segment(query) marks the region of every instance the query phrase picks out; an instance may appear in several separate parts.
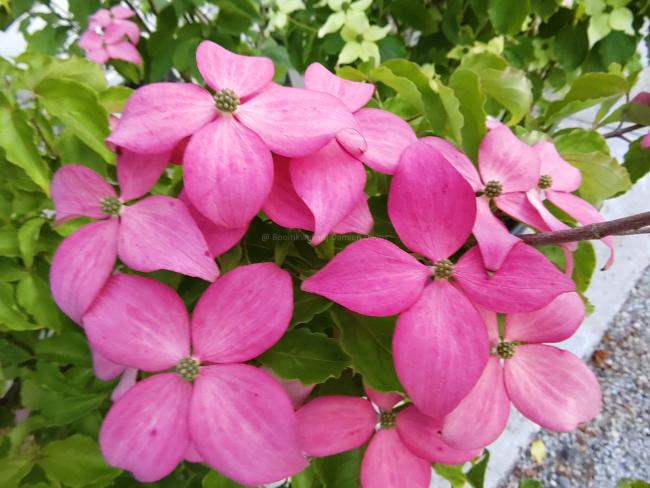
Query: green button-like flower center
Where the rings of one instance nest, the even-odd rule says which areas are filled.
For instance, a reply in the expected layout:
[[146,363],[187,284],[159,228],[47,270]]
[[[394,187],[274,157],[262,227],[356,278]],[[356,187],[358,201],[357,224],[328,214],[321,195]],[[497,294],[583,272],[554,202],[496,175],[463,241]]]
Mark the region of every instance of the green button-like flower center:
[[439,279],[448,279],[452,277],[454,270],[454,266],[452,262],[448,259],[443,259],[436,261],[433,265],[434,278]]
[[183,358],[177,365],[175,369],[176,373],[182,378],[187,381],[191,382],[195,380],[198,376],[199,372],[199,361],[193,357],[189,356],[190,357]]
[[229,89],[222,89],[215,93],[214,97],[218,110],[225,113],[231,113],[235,111],[240,104],[240,100],[233,90]]
[[487,182],[484,191],[485,195],[489,198],[495,198],[501,195],[503,190],[503,187],[500,181],[492,180]]
[[392,411],[385,412],[380,412],[380,424],[381,428],[386,429],[394,428],[396,424],[396,414]]
[[552,177],[549,175],[541,175],[539,181],[538,185],[540,189],[548,189],[552,186],[553,182]]
[[107,214],[116,216],[120,213],[122,208],[122,204],[118,198],[113,196],[108,196],[110,197],[105,197],[100,200],[100,206],[102,211]]
[[497,345],[496,349],[497,355],[503,359],[510,359],[514,356],[515,352],[516,344],[515,342],[510,342],[502,341]]

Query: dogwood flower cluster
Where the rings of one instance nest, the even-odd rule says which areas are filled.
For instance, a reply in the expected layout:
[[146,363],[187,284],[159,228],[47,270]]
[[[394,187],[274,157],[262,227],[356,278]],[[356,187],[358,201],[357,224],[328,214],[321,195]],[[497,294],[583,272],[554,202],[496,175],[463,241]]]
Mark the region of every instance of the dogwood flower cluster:
[[91,60],[99,64],[105,64],[111,59],[116,59],[139,65],[143,62],[136,48],[140,38],[140,30],[137,24],[127,19],[133,17],[136,13],[129,8],[117,5],[109,9],[100,9],[89,17],[88,28],[80,37],[79,45],[86,52],[86,56]]
[[[167,476],[182,461],[205,463],[241,484],[253,486],[288,478],[304,469],[312,456],[326,456],[367,445],[361,467],[362,488],[393,486],[429,487],[432,463],[459,464],[474,458],[505,429],[511,402],[531,420],[549,429],[567,431],[599,414],[602,399],[595,377],[578,358],[549,344],[571,337],[584,318],[584,306],[572,280],[540,253],[509,232],[494,210],[498,209],[540,231],[565,227],[542,203],[549,200],[584,224],[601,218],[595,209],[574,195],[581,176],[561,158],[550,141],[528,146],[503,125],[495,124],[480,145],[478,168],[451,143],[436,137],[417,138],[409,124],[393,114],[366,106],[375,91],[372,84],[342,80],[317,63],[307,69],[304,90],[273,83],[274,67],[268,58],[239,56],[207,40],[197,47],[197,64],[207,86],[190,83],[155,83],[135,90],[107,142],[117,153],[118,191],[100,175],[83,165],[64,165],[53,178],[52,194],[59,223],[82,216],[92,220],[64,240],[52,260],[52,294],[62,310],[85,330],[93,353],[96,375],[105,380],[123,374],[98,438],[107,463],[130,471],[139,481],[152,482]],[[293,277],[272,262],[243,265],[221,275],[214,259],[240,241],[260,209],[278,225],[312,231],[315,246],[334,233],[370,234],[374,223],[363,188],[370,170],[391,175],[387,212],[402,246],[381,237],[365,237],[351,244],[300,284],[304,291],[320,295],[357,313],[372,316],[398,316],[393,342],[394,363],[404,392],[378,392],[367,387],[363,397],[323,396],[309,400],[313,386],[278,380],[253,361],[283,337],[293,313]],[[142,274],[163,269],[210,282],[190,315],[176,290]],[[178,196],[147,195],[170,162],[182,163],[184,188]]]

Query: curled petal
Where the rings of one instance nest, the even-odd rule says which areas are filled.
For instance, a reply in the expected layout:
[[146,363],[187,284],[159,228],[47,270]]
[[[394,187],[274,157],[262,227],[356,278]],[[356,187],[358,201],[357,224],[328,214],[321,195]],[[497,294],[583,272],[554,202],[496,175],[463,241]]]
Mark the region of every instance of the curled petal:
[[192,335],[193,353],[203,361],[226,363],[247,361],[261,354],[273,345],[285,332],[289,324],[293,310],[293,294],[291,278],[288,273],[272,263],[259,263],[239,267],[225,274],[206,290],[196,305],[192,319]]
[[478,248],[474,247],[464,254],[455,265],[454,279],[472,301],[490,310],[505,313],[519,313],[537,310],[551,302],[555,297],[563,293],[575,291],[575,283],[567,276],[558,270],[542,253],[523,243],[518,243],[511,250],[500,269],[492,274],[487,272]]
[[412,405],[399,412],[397,419],[397,431],[403,443],[416,455],[431,462],[447,464],[462,464],[474,458],[480,454],[482,446],[476,449],[456,449],[448,445],[443,439],[440,432],[443,426],[443,420],[430,417],[420,412],[415,406]]
[[445,417],[442,429],[442,437],[447,444],[459,449],[481,449],[496,440],[506,428],[510,411],[510,402],[505,387],[503,376],[503,369],[497,356],[491,356],[479,380],[472,390],[451,413]]
[[85,166],[74,164],[69,164],[61,167],[53,176],[51,187],[52,198],[55,205],[57,224],[79,217],[105,218],[109,215],[102,211],[100,203],[104,197],[117,197],[115,190],[96,172]]
[[231,52],[211,41],[205,40],[198,46],[196,54],[197,65],[207,85],[215,90],[228,89],[233,90],[237,96],[241,99],[257,92],[266,86],[272,81],[274,74],[274,66],[272,60],[266,57],[248,56],[239,55]]
[[375,87],[370,83],[350,81],[339,77],[332,73],[319,63],[312,63],[305,72],[304,77],[305,88],[312,90],[328,93],[342,101],[351,112],[356,112],[364,106],[372,97]]
[[415,133],[409,124],[399,117],[387,111],[371,108],[360,110],[354,114],[367,145],[367,149],[359,158],[372,169],[381,173],[394,174],[403,151],[411,144],[417,141]]
[[539,140],[533,147],[540,159],[540,174],[551,176],[552,180],[551,189],[556,191],[571,192],[576,191],[579,187],[582,180],[582,176],[579,170],[563,159],[558,152],[553,143],[543,140]]
[[359,129],[349,128],[339,131],[336,135],[336,140],[345,151],[356,158],[360,159],[362,154],[369,148],[366,140],[361,133]]
[[133,387],[137,383],[138,370],[134,368],[126,368],[123,373],[118,384],[111,394],[111,400],[114,402],[118,401],[121,397]]
[[370,233],[374,224],[372,215],[369,208],[367,198],[364,196],[352,210],[352,211],[336,224],[332,230],[336,234],[355,233],[365,235]]
[[92,223],[82,227],[63,241],[53,256],[50,272],[50,286],[54,300],[64,313],[74,321],[80,325],[82,317],[104,285],[109,277],[115,264],[117,253],[117,243],[118,223],[116,218],[104,221]]
[[404,444],[395,429],[380,429],[372,439],[364,455],[361,468],[361,483],[364,488],[406,487],[413,488],[428,488],[431,480],[431,467],[429,462],[413,454]]
[[183,161],[185,189],[194,206],[217,225],[234,229],[247,226],[250,221],[259,211],[270,193],[273,180],[273,165],[271,153],[258,136],[231,117],[221,117],[193,136],[186,150]]
[[125,370],[125,366],[114,363],[97,351],[94,350],[91,345],[90,349],[92,357],[93,369],[94,374],[102,381],[107,381],[115,379]]
[[417,142],[405,150],[391,183],[388,200],[388,214],[402,242],[412,250],[424,255],[433,261],[450,257],[466,241],[470,234],[476,217],[476,199],[470,186],[436,149],[423,142]]
[[125,20],[116,20],[104,30],[104,36],[106,44],[115,44],[126,39],[130,45],[134,46],[138,44],[140,37],[140,30],[137,24],[131,21]]
[[172,372],[150,377],[133,386],[119,401],[115,403],[105,418],[99,434],[99,443],[106,461],[111,465],[132,472],[135,478],[144,483],[156,481],[171,473],[182,459],[190,441],[188,426],[189,405],[192,393],[192,385]]
[[174,290],[155,280],[135,275],[113,275],[84,317],[83,322],[89,341],[94,349],[113,362],[145,371],[160,371],[176,366],[181,359],[188,356],[190,351],[189,318],[183,302]]
[[367,395],[371,402],[375,404],[382,411],[390,411],[398,403],[403,400],[402,394],[396,393],[390,393],[380,392],[373,389],[366,385],[364,389]]
[[272,376],[257,368],[242,364],[204,366],[195,382],[190,415],[190,428],[195,447],[207,464],[237,482],[246,485],[257,485],[273,482],[299,472],[307,466],[307,459],[302,455],[299,447],[296,420],[292,405],[286,393]]
[[163,173],[170,159],[170,152],[166,152],[155,154],[141,154],[132,152],[127,150],[123,150],[118,157],[117,166],[117,175],[121,193],[121,198],[126,201],[140,197],[150,191]]
[[489,200],[483,196],[476,199],[477,209],[477,216],[472,230],[478,244],[484,265],[488,270],[498,270],[514,246],[522,241],[509,231],[502,221],[493,214],[491,209]]
[[582,361],[571,353],[554,347],[540,344],[518,346],[513,357],[505,362],[505,383],[509,397],[518,410],[528,418],[544,428],[561,432],[573,430],[581,423],[591,420],[600,413],[602,406],[602,395],[596,377]]
[[197,226],[184,203],[178,199],[159,195],[153,195],[125,208],[122,213],[118,244],[118,254],[123,262],[135,270],[143,272],[150,272],[161,269],[165,269],[183,274],[200,278],[210,282],[215,280],[218,275],[218,269],[212,257],[202,233]]
[[444,139],[437,137],[425,137],[420,140],[426,143],[438,150],[445,158],[467,181],[475,192],[481,191],[483,187],[480,177],[476,168],[469,158],[452,144]]
[[479,313],[462,293],[447,281],[437,280],[426,287],[419,300],[409,309],[399,316],[393,339],[393,351],[396,370],[400,380],[413,403],[425,414],[435,418],[442,417],[454,409],[471,390],[478,380],[488,359],[489,345],[487,330]]
[[217,110],[213,99],[209,92],[199,86],[188,83],[154,83],[137,89],[128,100],[121,118],[117,126],[107,140],[114,145],[139,153],[159,153],[172,150],[181,139],[194,133],[207,124],[217,116]]
[[417,260],[390,242],[379,238],[369,238],[355,242],[348,246],[316,274],[303,282],[302,290],[321,295],[353,311],[370,316],[386,316],[393,315],[409,308],[418,298],[431,275],[431,271]]
[[332,230],[334,226],[352,211],[361,199],[365,198],[364,189],[366,178],[366,174],[362,164],[343,150],[336,141],[332,140],[329,144],[317,152],[309,156],[292,159],[290,165],[291,179],[296,192],[305,203],[314,217],[315,223],[314,235],[311,242],[315,245],[320,244]]
[[501,125],[489,131],[482,141],[479,148],[479,169],[483,182],[496,181],[501,183],[504,193],[518,191],[527,191],[537,186],[540,175],[540,164],[538,155],[532,148],[522,141],[505,125]]
[[536,311],[522,314],[510,314],[506,316],[505,338],[510,341],[521,341],[529,343],[560,342],[571,337],[583,321],[585,316],[585,308],[584,303],[576,291],[559,295],[551,303]]
[[371,438],[378,420],[378,415],[367,400],[359,397],[345,396],[323,396],[310,401],[296,412],[298,427],[300,446],[305,453],[312,456],[328,456],[357,448],[365,444]]
[[304,89],[285,87],[272,83],[255,96],[241,105],[235,113],[235,117],[247,127],[257,133],[272,152],[288,157],[296,157],[309,155],[324,147],[340,131],[348,128],[359,129],[356,121],[350,112],[341,101],[328,94]]

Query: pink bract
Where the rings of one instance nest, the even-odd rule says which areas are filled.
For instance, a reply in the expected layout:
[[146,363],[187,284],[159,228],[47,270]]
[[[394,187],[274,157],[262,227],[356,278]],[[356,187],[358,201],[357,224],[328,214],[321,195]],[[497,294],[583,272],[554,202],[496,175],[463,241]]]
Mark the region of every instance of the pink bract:
[[274,71],[273,63],[268,58],[237,55],[210,41],[203,41],[197,49],[197,65],[208,86],[215,94],[197,85],[186,83],[155,83],[136,90],[127,103],[123,115],[108,141],[126,149],[140,153],[158,153],[171,150],[182,139],[190,137],[183,157],[185,189],[190,200],[199,211],[217,225],[233,229],[245,227],[261,208],[270,193],[273,182],[273,163],[271,151],[287,157],[298,157],[313,153],[328,144],[338,132],[346,128],[356,128],[357,123],[351,113],[339,100],[325,93],[301,89],[283,87],[272,82]]
[[297,415],[300,446],[307,454],[315,456],[327,456],[368,445],[361,464],[361,488],[380,488],[398,486],[413,488],[428,488],[431,480],[431,463],[461,464],[475,457],[480,453],[480,449],[458,450],[446,445],[440,434],[442,422],[423,415],[412,405],[395,412],[394,407],[403,400],[399,394],[383,393],[366,388],[368,399],[346,396],[325,396],[314,399],[298,410]]
[[[114,362],[154,374],[130,387],[116,402],[106,416],[100,432],[100,446],[108,463],[129,471],[141,482],[154,482],[166,476],[184,459],[203,461],[240,484],[255,485],[276,481],[301,471],[308,463],[299,450],[297,429],[292,403],[280,384],[268,373],[244,363],[264,352],[276,342],[287,329],[293,308],[293,294],[290,275],[273,264],[264,263],[240,267],[222,276],[210,286],[198,301],[191,320],[182,301],[174,290],[154,280],[132,275],[113,275],[83,319],[86,332],[93,348]],[[164,372],[174,367],[176,372]]]
[[[213,282],[218,275],[218,269],[209,251],[205,239],[182,201],[166,196],[151,196],[126,206],[113,189],[98,173],[82,165],[65,165],[55,173],[52,184],[52,196],[55,204],[57,223],[80,217],[88,217],[101,220],[82,227],[63,241],[53,257],[50,276],[50,283],[54,299],[61,309],[75,322],[80,323],[82,316],[112,272],[117,257],[134,270],[145,272],[166,269]],[[132,196],[141,194],[144,189],[140,183],[133,185],[127,177],[126,191]],[[124,173],[119,168],[124,162],[121,158],[118,162],[118,175],[125,181]],[[142,167],[150,168],[159,163],[152,161]],[[146,172],[141,179],[134,176],[134,182],[149,178]]]
[[454,447],[467,449],[487,445],[496,439],[506,427],[511,401],[519,411],[531,420],[545,428],[558,431],[574,430],[581,423],[590,420],[599,414],[602,403],[600,388],[594,375],[582,361],[571,353],[541,343],[563,341],[572,335],[584,319],[584,304],[576,292],[561,294],[546,307],[531,313],[506,315],[504,339],[499,339],[496,315],[490,312],[482,311],[491,330],[491,344],[494,352],[476,386],[445,419],[442,433],[445,440]]
[[135,47],[138,43],[140,38],[140,31],[137,24],[127,19],[136,14],[128,8],[120,6],[115,6],[109,10],[101,9],[90,16],[88,28],[82,35],[79,42],[80,47],[85,50],[88,58],[100,64],[105,64],[111,59],[119,59],[135,64],[141,64],[142,60],[139,53]]
[[476,215],[476,199],[470,185],[448,162],[444,155],[425,142],[417,142],[405,150],[391,184],[388,203],[389,215],[402,242],[430,261],[428,265],[384,239],[373,238],[361,240],[348,246],[315,275],[303,282],[302,290],[322,295],[358,313],[376,316],[400,314],[393,339],[393,351],[397,373],[409,396],[420,410],[434,418],[440,418],[454,409],[478,381],[488,359],[489,349],[487,330],[473,302],[500,312],[528,312],[545,306],[561,293],[574,290],[576,286],[540,253],[522,243],[514,247],[499,271],[489,275],[476,247],[464,254],[455,265],[449,259],[470,236]]

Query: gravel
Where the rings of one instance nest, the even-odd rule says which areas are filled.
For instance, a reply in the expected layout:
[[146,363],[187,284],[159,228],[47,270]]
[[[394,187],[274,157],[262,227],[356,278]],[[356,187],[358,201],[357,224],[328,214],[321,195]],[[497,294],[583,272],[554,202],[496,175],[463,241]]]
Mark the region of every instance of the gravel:
[[499,488],[516,488],[520,479],[529,478],[540,480],[545,488],[615,488],[619,480],[626,478],[650,481],[650,267],[647,267],[623,306],[616,316],[588,364],[598,377],[604,396],[604,406],[602,414],[595,420],[570,433],[556,433],[542,430],[533,440],[541,440],[546,448],[546,458],[539,464],[535,462],[528,448],[522,455],[509,478],[501,484]]

